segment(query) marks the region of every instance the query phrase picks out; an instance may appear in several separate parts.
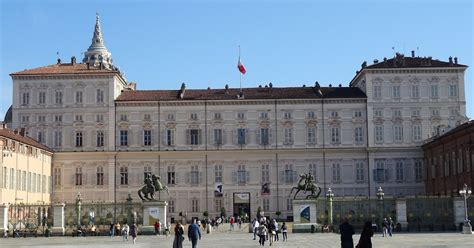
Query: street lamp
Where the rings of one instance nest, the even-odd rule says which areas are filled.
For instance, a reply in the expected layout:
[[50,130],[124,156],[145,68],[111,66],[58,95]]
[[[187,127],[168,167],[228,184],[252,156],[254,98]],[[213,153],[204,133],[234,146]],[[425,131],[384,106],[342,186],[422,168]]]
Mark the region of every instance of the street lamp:
[[460,191],[459,189],[459,193],[464,199],[465,218],[465,219],[463,227],[463,234],[472,234],[472,227],[470,223],[470,221],[468,217],[467,206],[467,200],[470,196],[472,192],[465,183],[464,186]]
[[81,226],[81,207],[82,203],[81,194],[79,191],[76,198],[77,214],[77,225],[78,227]]
[[328,188],[328,190],[326,194],[326,197],[328,201],[329,206],[328,213],[328,223],[331,227],[333,223],[333,203],[334,193],[333,193],[331,188]]
[[380,210],[379,209],[380,221],[380,226],[384,226],[382,225],[383,219],[383,212],[384,208],[383,203],[384,197],[384,193],[380,185],[379,188],[378,187],[376,195],[379,202],[379,206]]

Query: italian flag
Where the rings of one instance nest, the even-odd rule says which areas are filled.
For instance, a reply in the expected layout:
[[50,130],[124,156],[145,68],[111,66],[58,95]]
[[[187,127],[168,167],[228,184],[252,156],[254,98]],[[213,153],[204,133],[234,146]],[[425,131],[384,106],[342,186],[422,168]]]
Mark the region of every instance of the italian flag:
[[241,61],[240,56],[239,58],[237,67],[239,71],[243,74],[247,73],[246,72],[246,70],[244,66]]

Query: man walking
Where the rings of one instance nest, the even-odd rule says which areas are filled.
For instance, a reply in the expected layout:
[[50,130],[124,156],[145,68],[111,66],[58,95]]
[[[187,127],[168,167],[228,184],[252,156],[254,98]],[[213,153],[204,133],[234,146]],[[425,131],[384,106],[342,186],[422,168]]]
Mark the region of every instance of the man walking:
[[341,248],[353,248],[353,242],[352,235],[356,234],[355,233],[353,226],[348,223],[348,219],[346,218],[344,218],[344,220],[342,224],[340,225],[341,241]]
[[254,235],[253,240],[256,240],[257,230],[259,226],[260,225],[258,220],[257,219],[256,217],[253,222],[253,233]]
[[388,233],[390,237],[392,236],[392,232],[394,225],[394,223],[391,217],[389,217],[388,224]]
[[200,241],[201,237],[201,233],[198,226],[197,227],[196,220],[194,220],[192,224],[189,226],[188,231],[188,237],[189,239],[192,243],[192,248],[197,248],[197,244],[199,238]]

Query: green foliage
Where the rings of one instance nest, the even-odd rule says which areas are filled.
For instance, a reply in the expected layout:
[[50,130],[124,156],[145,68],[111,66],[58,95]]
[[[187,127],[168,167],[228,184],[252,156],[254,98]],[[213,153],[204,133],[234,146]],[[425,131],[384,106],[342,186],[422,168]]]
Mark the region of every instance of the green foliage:
[[208,217],[209,215],[210,214],[206,211],[204,211],[203,214],[204,217]]

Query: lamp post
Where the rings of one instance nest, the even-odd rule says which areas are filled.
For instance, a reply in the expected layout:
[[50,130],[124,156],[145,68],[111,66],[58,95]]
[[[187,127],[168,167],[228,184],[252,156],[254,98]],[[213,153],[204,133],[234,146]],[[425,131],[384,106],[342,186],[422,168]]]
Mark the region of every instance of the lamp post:
[[76,198],[77,215],[77,225],[78,227],[81,226],[81,207],[82,203],[81,194],[79,191]]
[[380,226],[382,226],[383,218],[383,207],[384,193],[380,185],[379,188],[378,187],[376,195],[379,202],[379,214],[380,220],[379,218],[380,224]]
[[472,192],[465,183],[464,186],[460,191],[459,189],[459,193],[464,199],[464,205],[465,215],[465,219],[463,227],[463,234],[472,234],[472,225],[471,227],[470,221],[468,217],[467,204],[467,200],[470,196]]
[[329,207],[328,208],[328,225],[331,226],[332,226],[333,222],[333,203],[334,193],[333,193],[331,188],[328,188],[326,195],[326,199],[327,197]]
[[131,194],[129,191],[128,196],[126,199],[127,204],[128,208],[127,215],[127,223],[130,225],[134,223],[132,223],[133,217],[133,212],[132,214],[133,206],[132,204],[133,200],[131,196]]

